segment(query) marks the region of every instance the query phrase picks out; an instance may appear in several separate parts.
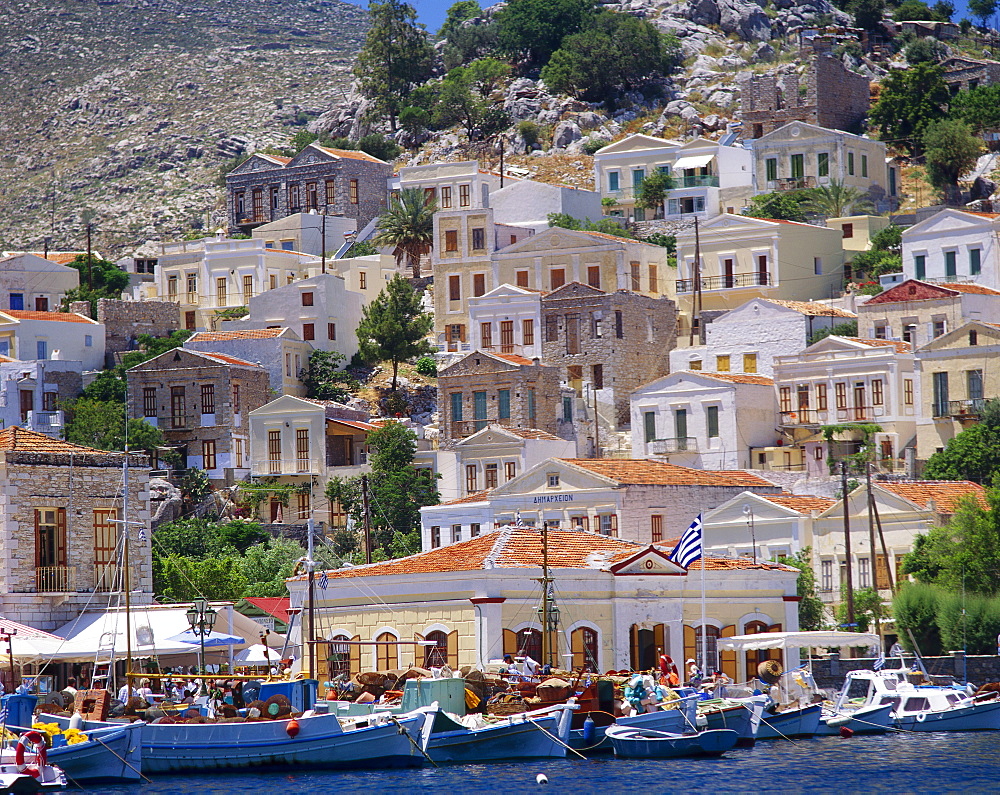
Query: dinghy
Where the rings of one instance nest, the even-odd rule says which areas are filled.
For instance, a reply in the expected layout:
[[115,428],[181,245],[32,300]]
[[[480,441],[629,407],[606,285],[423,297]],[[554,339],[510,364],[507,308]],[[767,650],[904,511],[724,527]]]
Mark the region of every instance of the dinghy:
[[612,726],[605,733],[612,745],[616,756],[623,758],[640,759],[660,759],[690,757],[717,757],[734,748],[739,736],[736,731],[726,729],[710,730],[692,734],[676,734],[646,729]]

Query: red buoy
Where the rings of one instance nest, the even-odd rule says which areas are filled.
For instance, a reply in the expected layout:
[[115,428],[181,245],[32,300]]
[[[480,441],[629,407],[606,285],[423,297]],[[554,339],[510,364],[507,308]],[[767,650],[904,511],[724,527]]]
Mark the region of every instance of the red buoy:
[[854,730],[846,726],[841,726],[839,730],[840,736],[844,738],[850,738],[854,736]]
[[300,730],[300,727],[296,719],[292,719],[287,722],[286,727],[286,732],[290,738],[295,738],[298,734]]

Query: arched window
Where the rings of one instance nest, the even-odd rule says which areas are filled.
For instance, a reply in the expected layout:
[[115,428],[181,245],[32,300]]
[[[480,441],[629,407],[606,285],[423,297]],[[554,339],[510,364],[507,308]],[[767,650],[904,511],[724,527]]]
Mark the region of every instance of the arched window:
[[599,672],[599,665],[598,632],[590,627],[581,627],[571,632],[571,647],[573,655],[573,670],[585,669],[594,672]]
[[[376,641],[379,645],[376,646],[376,650],[377,672],[384,672],[398,668],[398,646],[395,645],[398,639],[395,635],[389,632],[383,632],[377,636]],[[380,645],[382,644],[392,644],[394,645]]]
[[[702,641],[702,626],[695,627],[696,651],[695,657],[700,668],[706,676],[719,669],[719,659],[717,645],[719,634],[719,628],[710,625],[705,627],[707,644],[703,647]],[[705,655],[703,657],[703,648]]]
[[[769,652],[766,650],[750,650],[745,653],[746,667],[746,675],[749,680],[756,675],[757,667],[760,663],[769,659]],[[753,621],[746,624],[744,630],[744,634],[749,634],[766,633],[768,630],[768,626],[765,622],[759,621]]]
[[446,665],[448,661],[448,635],[441,631],[434,631],[427,634],[425,640],[435,642],[433,646],[425,646],[424,668],[439,667]]
[[327,659],[329,676],[332,679],[342,675],[350,676],[351,672],[351,644],[342,642],[351,640],[348,636],[341,634],[332,639],[329,645],[329,654]]
[[540,662],[542,657],[541,638],[541,632],[536,629],[529,629],[523,629],[516,633],[517,639],[517,656],[529,656],[534,660]]

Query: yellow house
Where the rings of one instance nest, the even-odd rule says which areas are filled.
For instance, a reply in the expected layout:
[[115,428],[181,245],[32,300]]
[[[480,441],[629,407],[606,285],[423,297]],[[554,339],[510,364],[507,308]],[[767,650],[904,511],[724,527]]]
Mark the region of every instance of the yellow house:
[[[702,570],[698,561],[687,570],[668,559],[669,548],[636,543],[581,531],[554,530],[547,533],[548,564],[556,610],[550,611],[552,655],[542,655],[540,617],[543,531],[535,528],[507,526],[470,540],[397,560],[327,571],[328,587],[314,587],[315,627],[310,631],[307,611],[303,611],[306,635],[331,644],[316,656],[325,663],[315,674],[322,680],[340,673],[448,664],[452,667],[484,665],[506,653],[525,652],[535,659],[560,667],[592,670],[651,669],[662,652],[679,661],[701,655],[700,639]],[[775,563],[754,563],[748,559],[709,558],[705,568],[707,667],[718,668],[743,681],[757,657],[718,653],[716,639],[736,634],[797,629],[796,569]],[[288,580],[292,609],[305,606],[307,586],[303,576]],[[291,633],[292,641],[302,643],[299,623]],[[355,641],[338,647],[336,641]]]
[[924,460],[945,447],[955,435],[979,421],[986,401],[1000,396],[1000,360],[996,357],[1000,349],[1000,325],[978,321],[972,321],[934,339],[917,350],[915,366],[920,385],[921,418],[917,423],[917,458]]

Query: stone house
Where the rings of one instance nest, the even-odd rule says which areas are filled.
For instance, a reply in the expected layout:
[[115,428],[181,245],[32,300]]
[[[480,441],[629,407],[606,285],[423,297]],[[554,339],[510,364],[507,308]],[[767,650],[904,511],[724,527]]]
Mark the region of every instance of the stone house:
[[[323,669],[305,674],[325,678],[371,670],[383,671],[411,666],[480,666],[520,652],[562,668],[598,671],[653,668],[660,653],[671,654],[676,661],[700,656],[701,584],[705,583],[707,667],[723,669],[734,681],[745,681],[755,668],[757,656],[719,652],[717,638],[754,631],[759,624],[791,630],[797,629],[796,570],[784,565],[713,557],[686,570],[669,560],[667,548],[566,529],[549,530],[550,569],[560,614],[551,637],[551,660],[543,659],[538,607],[543,537],[538,528],[504,527],[446,549],[435,549],[401,559],[325,572],[330,586],[315,591],[317,634],[330,642],[330,654],[317,654]],[[288,581],[292,609],[300,609],[306,600],[307,580],[297,576]],[[337,640],[355,641],[344,654],[338,651]],[[299,640],[297,621],[290,634],[292,644]],[[428,644],[413,645],[413,638]]]
[[105,364],[105,326],[83,314],[71,312],[52,312],[7,310],[0,312],[0,354],[25,361],[57,359],[77,362],[80,370],[101,370]]
[[[108,365],[115,363],[115,355],[136,349],[139,335],[149,335],[155,337],[167,337],[179,328],[179,318],[176,304],[164,301],[127,301],[102,298],[97,301],[96,317],[98,322],[104,325],[105,333],[105,357]],[[87,315],[89,309],[77,309],[75,302],[70,309]]]
[[[95,593],[120,590],[122,569],[116,543],[121,531],[124,454],[78,446],[18,427],[0,430],[0,516],[4,530],[0,535],[3,565],[0,569],[0,610],[4,616],[40,629],[53,629],[71,620],[95,600]],[[149,462],[145,455],[129,454],[128,521],[148,528],[141,537],[134,525],[130,529],[130,580],[134,604],[151,604],[153,596],[149,519]]]
[[724,373],[758,374],[768,377],[773,375],[774,356],[795,354],[807,346],[811,337],[818,331],[855,320],[856,315],[843,309],[814,301],[788,301],[770,298],[754,298],[742,305],[718,316],[704,326],[706,344],[687,347],[688,338],[678,338],[679,346],[670,351],[670,371],[685,370]]
[[920,347],[971,320],[1000,318],[1000,291],[975,283],[930,283],[909,279],[885,290],[858,307],[859,333],[871,338],[901,340]]
[[631,395],[632,453],[633,458],[662,458],[683,466],[713,470],[745,469],[751,467],[750,448],[770,445],[775,438],[774,382],[769,376],[678,371],[640,387]]
[[311,343],[302,341],[292,328],[269,327],[264,329],[230,330],[197,332],[184,343],[184,348],[211,354],[223,354],[262,366],[267,371],[272,390],[289,395],[305,396],[306,388],[300,377],[308,365],[308,359],[314,349]]
[[970,282],[1000,291],[1000,246],[997,241],[1000,228],[1000,213],[978,212],[954,208],[946,208],[902,231],[902,261],[904,278],[922,281],[954,283]]
[[860,129],[868,114],[871,100],[869,78],[848,69],[830,52],[828,43],[818,42],[814,46],[818,48],[806,70],[804,86],[800,81],[800,76],[794,72],[784,73],[772,72],[752,75],[741,89],[741,107],[744,137],[755,140],[795,120],[825,128],[852,131]]
[[168,446],[178,449],[186,466],[205,470],[213,486],[231,486],[250,472],[250,450],[247,414],[271,400],[272,396],[267,370],[261,366],[221,353],[206,353],[178,347],[127,370],[128,416],[145,420],[162,431]]
[[0,252],[0,309],[19,310],[52,311],[57,310],[66,294],[79,286],[79,271],[75,268],[29,252]]
[[387,205],[386,181],[392,174],[392,165],[358,150],[341,150],[324,147],[314,142],[291,158],[256,154],[226,175],[227,207],[230,233],[249,233],[257,226],[298,213],[314,210],[321,214],[343,216],[356,222],[359,230],[384,211]]
[[557,436],[569,434],[557,412],[560,401],[559,373],[557,369],[517,355],[474,351],[438,373],[438,401],[443,439],[463,439],[491,425],[527,429],[538,429]]
[[969,90],[982,86],[989,86],[1000,82],[1000,62],[993,60],[971,58],[957,53],[946,58],[940,63],[943,70],[943,78],[953,96],[961,90]]
[[933,339],[916,350],[915,373],[920,388],[917,427],[917,458],[924,461],[935,452],[942,450],[955,435],[979,421],[986,401],[1000,396],[1000,326],[980,320],[972,320]]
[[606,291],[578,282],[570,282],[541,297],[542,358],[546,365],[558,367],[561,381],[572,388],[586,406],[596,410],[599,425],[608,430],[619,430],[630,427],[629,394],[640,385],[669,372],[669,352],[675,345],[677,325],[675,303],[668,298],[657,298],[626,290]]

